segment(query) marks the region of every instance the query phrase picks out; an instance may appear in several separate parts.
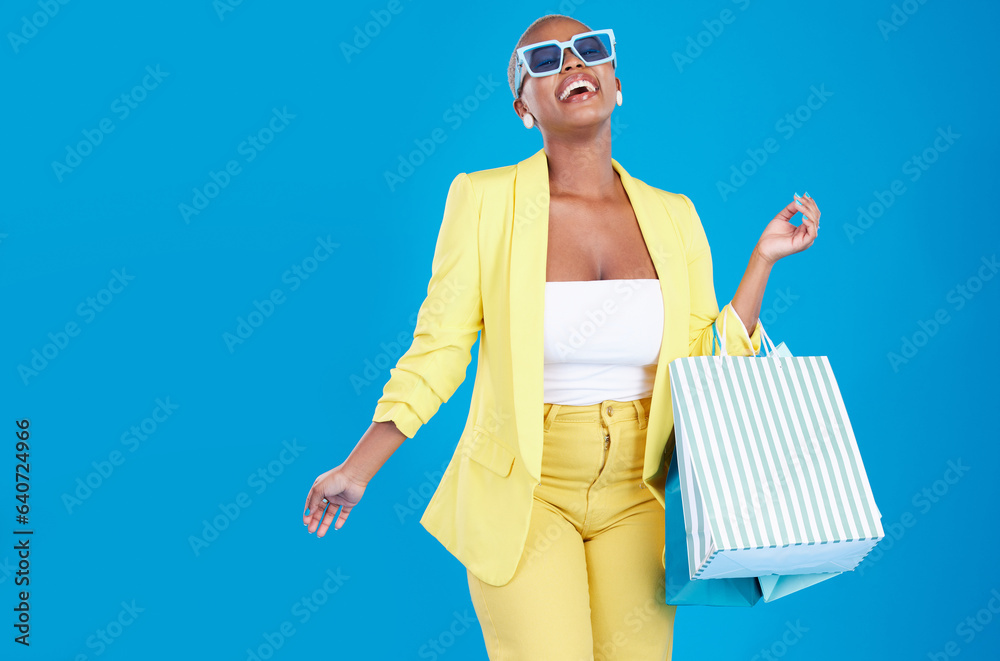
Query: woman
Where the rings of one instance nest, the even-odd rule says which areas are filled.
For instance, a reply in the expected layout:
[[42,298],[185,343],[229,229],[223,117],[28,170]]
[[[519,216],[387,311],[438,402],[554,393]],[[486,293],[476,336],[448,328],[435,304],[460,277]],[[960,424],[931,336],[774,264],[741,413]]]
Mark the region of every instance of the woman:
[[[467,425],[420,523],[466,566],[470,592],[491,659],[670,659],[675,606],[665,604],[663,488],[672,448],[672,412],[667,366],[676,357],[712,354],[715,331],[731,355],[753,355],[761,348],[757,320],[769,271],[778,258],[807,249],[817,237],[820,212],[812,198],[795,198],[764,229],[733,299],[720,313],[714,291],[710,250],[699,218],[687,196],[656,189],[629,175],[611,156],[611,112],[622,100],[612,31],[595,31],[567,16],[547,14],[522,34],[507,71],[516,111],[526,127],[540,129],[545,147],[516,165],[459,174],[451,184],[432,265],[432,275],[410,347],[391,371],[369,428],[344,463],[317,477],[307,497],[303,522],[319,536],[342,527],[373,476],[405,439],[413,437],[464,380],[471,349],[481,331],[478,367]],[[800,226],[788,222],[799,209],[806,215]]]

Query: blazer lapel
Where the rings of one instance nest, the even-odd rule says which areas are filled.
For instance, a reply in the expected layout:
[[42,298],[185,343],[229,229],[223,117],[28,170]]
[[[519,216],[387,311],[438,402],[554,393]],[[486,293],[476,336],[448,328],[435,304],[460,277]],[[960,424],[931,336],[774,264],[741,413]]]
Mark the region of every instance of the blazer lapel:
[[[543,334],[549,209],[550,196],[545,148],[517,164],[515,173],[509,297],[510,327],[515,417],[521,454],[530,475],[540,482],[543,440],[544,370]],[[613,158],[612,167],[618,172],[635,213],[642,235],[659,278],[664,308],[663,335],[648,420],[643,479],[651,478],[662,469],[667,434],[673,422],[670,400],[667,365],[675,356],[687,354],[689,296],[687,267],[682,246],[674,222],[654,191],[634,178]]]

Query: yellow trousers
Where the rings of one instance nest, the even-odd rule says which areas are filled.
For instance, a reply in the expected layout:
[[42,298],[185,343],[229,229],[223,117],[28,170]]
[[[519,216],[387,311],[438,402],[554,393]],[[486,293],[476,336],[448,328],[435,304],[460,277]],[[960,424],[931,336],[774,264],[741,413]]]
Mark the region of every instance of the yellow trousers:
[[544,404],[544,438],[541,483],[535,488],[530,528],[519,564],[511,581],[502,587],[485,584],[468,571],[470,593],[491,661],[543,661],[671,660],[675,606],[665,604],[664,571],[660,562],[664,539],[664,510],[641,481],[650,397],[627,402],[612,400],[586,406]]

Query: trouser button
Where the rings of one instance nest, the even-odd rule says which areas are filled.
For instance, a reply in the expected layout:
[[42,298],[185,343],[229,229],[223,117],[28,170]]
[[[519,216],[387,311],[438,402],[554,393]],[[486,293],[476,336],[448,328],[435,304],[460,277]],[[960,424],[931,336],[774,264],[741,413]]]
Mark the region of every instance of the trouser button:
[[607,413],[609,416],[613,415],[613,410],[612,406],[609,405],[607,408]]

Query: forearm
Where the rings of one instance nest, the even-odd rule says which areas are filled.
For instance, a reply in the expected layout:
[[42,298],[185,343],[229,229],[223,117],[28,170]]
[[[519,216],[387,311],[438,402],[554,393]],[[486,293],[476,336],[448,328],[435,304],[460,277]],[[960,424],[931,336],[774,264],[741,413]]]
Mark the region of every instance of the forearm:
[[353,475],[364,485],[368,483],[389,458],[401,445],[408,438],[396,426],[391,420],[384,422],[373,422],[344,462],[345,469]]
[[752,334],[757,324],[762,305],[763,296],[773,264],[760,255],[756,245],[750,258],[747,268],[732,300],[732,307],[743,321],[749,336]]

